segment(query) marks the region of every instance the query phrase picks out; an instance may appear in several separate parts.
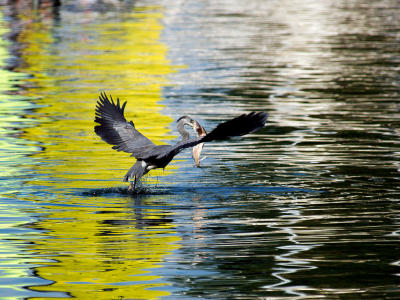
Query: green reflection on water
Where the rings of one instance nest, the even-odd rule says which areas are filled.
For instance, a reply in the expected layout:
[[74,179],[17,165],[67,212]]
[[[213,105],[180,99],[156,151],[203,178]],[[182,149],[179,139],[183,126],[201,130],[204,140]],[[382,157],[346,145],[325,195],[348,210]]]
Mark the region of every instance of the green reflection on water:
[[[166,57],[167,47],[159,42],[161,9],[154,7],[140,7],[131,13],[127,13],[118,21],[108,19],[104,16],[97,16],[102,20],[87,19],[83,23],[78,20],[80,16],[65,16],[72,25],[58,29],[68,32],[59,32],[48,22],[24,22],[23,30],[18,34],[18,43],[22,44],[21,55],[22,63],[17,71],[34,76],[24,80],[24,89],[19,93],[25,98],[34,99],[35,109],[25,112],[24,117],[29,125],[17,136],[18,141],[33,141],[41,146],[41,151],[36,147],[29,151],[36,151],[27,164],[30,169],[24,181],[23,192],[15,190],[12,197],[37,206],[28,211],[38,217],[36,221],[17,223],[10,220],[9,225],[13,227],[18,225],[37,234],[30,244],[24,245],[25,254],[47,260],[34,269],[34,275],[45,280],[36,284],[25,283],[31,291],[44,292],[63,292],[79,299],[115,299],[120,298],[153,299],[170,294],[164,288],[167,284],[161,277],[152,274],[151,269],[162,267],[163,258],[178,247],[176,243],[179,239],[171,222],[166,214],[153,215],[153,209],[147,209],[144,215],[132,206],[132,199],[126,196],[106,197],[83,197],[72,194],[70,188],[88,190],[107,187],[120,186],[123,175],[135,161],[126,154],[116,152],[93,133],[95,100],[100,91],[104,90],[129,102],[126,111],[127,119],[132,119],[140,130],[158,145],[167,137],[172,119],[161,114],[162,106],[158,103],[161,99],[162,87],[168,83],[166,76],[174,71]],[[162,197],[155,196],[145,201],[161,201]],[[176,167],[172,166],[165,172],[156,175],[166,175]],[[60,296],[51,293],[41,299]],[[23,268],[20,278],[29,271]],[[19,236],[20,241],[24,244],[24,236]],[[10,247],[10,253],[17,251]]]
[[0,160],[0,174],[3,176],[11,176],[17,172],[18,168],[9,168],[8,162],[12,161],[16,161],[26,154],[36,151],[37,147],[31,145],[25,140],[18,138],[19,131],[14,129],[15,127],[20,128],[24,128],[30,126],[34,121],[28,120],[22,116],[23,112],[34,107],[31,103],[25,100],[25,98],[15,94],[17,90],[16,85],[26,78],[25,74],[13,72],[6,69],[6,61],[11,58],[7,48],[10,44],[5,40],[2,37],[9,32],[3,23],[3,14],[0,10],[0,147],[1,151]]
[[[10,32],[3,20],[3,13],[0,9],[0,179],[0,294],[2,299],[17,299],[27,294],[22,287],[24,283],[21,279],[26,282],[35,282],[31,276],[29,268],[36,261],[25,254],[25,246],[35,234],[30,230],[22,230],[22,226],[33,219],[17,201],[10,201],[9,195],[18,191],[21,185],[20,177],[25,173],[27,160],[26,156],[38,151],[38,147],[33,142],[20,137],[23,129],[33,125],[35,121],[24,118],[26,110],[34,108],[34,105],[18,94],[17,84],[21,83],[27,76],[23,74],[7,70],[7,61],[12,58],[8,50],[10,43],[2,37]],[[25,234],[26,240],[22,242],[19,238],[21,234]],[[9,177],[13,181],[8,181]]]

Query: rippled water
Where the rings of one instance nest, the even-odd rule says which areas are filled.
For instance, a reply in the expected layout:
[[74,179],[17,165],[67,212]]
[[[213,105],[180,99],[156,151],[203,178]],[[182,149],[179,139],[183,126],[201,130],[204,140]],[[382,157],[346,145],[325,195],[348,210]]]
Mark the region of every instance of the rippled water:
[[[93,5],[89,2],[65,1],[59,9],[47,7],[35,12],[25,5],[0,5],[0,248],[0,294],[2,299],[48,299],[74,297],[78,299],[320,299],[399,298],[400,132],[400,58],[400,7],[397,1],[260,1],[178,1],[146,0],[114,5]],[[243,138],[205,145],[203,168],[193,168],[190,150],[183,153],[164,171],[155,171],[147,177],[144,194],[130,195],[121,179],[134,160],[126,154],[114,152],[93,133],[95,100],[101,90],[128,101],[126,114],[144,134],[157,143],[172,143],[178,139],[174,119],[189,114],[210,129],[221,121],[253,109],[270,113],[268,127]]]

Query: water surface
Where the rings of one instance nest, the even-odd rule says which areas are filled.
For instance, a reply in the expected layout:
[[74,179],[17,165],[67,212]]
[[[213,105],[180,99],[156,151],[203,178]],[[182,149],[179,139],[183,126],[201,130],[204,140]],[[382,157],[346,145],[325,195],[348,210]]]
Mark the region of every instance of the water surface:
[[[399,298],[399,221],[400,121],[398,59],[400,29],[399,8],[396,0],[367,4],[362,1],[201,1],[157,1],[149,0],[104,7],[67,2],[58,9],[44,8],[37,12],[25,7],[0,5],[0,148],[0,240],[0,293],[4,299],[31,299],[64,298],[93,299],[281,299]],[[183,152],[165,171],[152,171],[145,181],[143,194],[129,195],[121,179],[134,160],[127,154],[115,152],[93,133],[95,101],[101,90],[128,101],[126,114],[144,134],[158,144],[178,141],[174,120],[183,115],[191,115],[209,130],[219,122],[245,112],[256,110],[266,111],[271,115],[267,127],[243,138],[205,145],[203,168],[194,168],[190,151]]]

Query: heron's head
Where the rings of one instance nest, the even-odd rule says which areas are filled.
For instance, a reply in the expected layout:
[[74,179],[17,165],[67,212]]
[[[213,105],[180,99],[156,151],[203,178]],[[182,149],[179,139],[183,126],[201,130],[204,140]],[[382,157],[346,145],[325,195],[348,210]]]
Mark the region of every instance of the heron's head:
[[188,116],[184,116],[180,117],[177,121],[179,127],[180,124],[181,126],[188,125],[192,127],[193,129],[196,126],[197,122],[195,120]]

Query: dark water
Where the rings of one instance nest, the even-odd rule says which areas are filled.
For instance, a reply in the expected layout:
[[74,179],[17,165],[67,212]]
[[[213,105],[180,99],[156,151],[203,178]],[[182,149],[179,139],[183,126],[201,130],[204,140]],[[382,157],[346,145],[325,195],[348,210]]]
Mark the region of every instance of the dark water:
[[[4,5],[0,6],[0,224],[0,294],[2,299],[48,299],[52,298],[109,299],[400,299],[400,223],[400,129],[400,6],[398,1],[193,1],[158,1],[148,0],[115,5],[93,5],[88,1],[65,1],[59,10],[48,7],[33,12],[27,5]],[[174,120],[187,113],[210,129],[222,120],[253,110],[266,111],[271,115],[267,127],[244,138],[205,145],[203,168],[193,168],[190,151],[183,153],[164,171],[152,171],[139,195],[129,195],[121,179],[133,161],[127,154],[114,152],[93,133],[95,100],[101,90],[129,101],[125,113],[143,133],[157,143],[173,143],[177,136]]]

